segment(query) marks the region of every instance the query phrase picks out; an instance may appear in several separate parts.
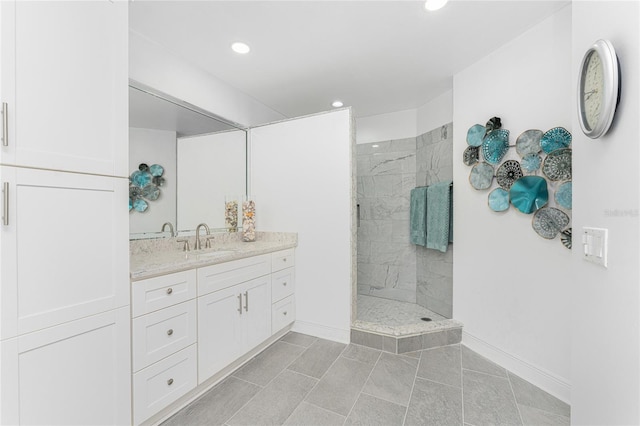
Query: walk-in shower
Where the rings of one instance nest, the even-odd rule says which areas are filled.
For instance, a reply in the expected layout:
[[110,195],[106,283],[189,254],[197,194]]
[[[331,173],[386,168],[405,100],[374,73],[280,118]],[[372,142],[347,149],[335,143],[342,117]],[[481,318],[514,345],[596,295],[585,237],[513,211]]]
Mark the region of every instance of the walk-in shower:
[[452,150],[453,146],[452,122],[414,138],[376,142],[357,145],[357,202],[358,206],[357,261],[357,317],[353,328],[394,336],[414,335],[422,331],[436,330],[453,322],[444,321],[453,318],[452,295],[453,244],[449,244],[446,253],[412,244],[409,237],[410,191],[415,187],[432,185],[439,182],[452,180],[453,170]]

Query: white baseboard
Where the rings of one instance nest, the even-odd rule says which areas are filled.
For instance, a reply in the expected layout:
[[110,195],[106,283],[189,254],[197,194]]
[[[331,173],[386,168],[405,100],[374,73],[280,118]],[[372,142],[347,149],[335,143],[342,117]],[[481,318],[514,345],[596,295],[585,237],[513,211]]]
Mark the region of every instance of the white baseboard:
[[304,321],[296,320],[292,328],[293,331],[325,339],[347,344],[350,344],[350,328],[345,330],[308,322]]
[[524,379],[570,405],[571,387],[569,381],[524,360],[516,356],[506,352],[470,334],[463,329],[462,338],[462,343],[469,348],[488,359],[498,364],[518,376]]

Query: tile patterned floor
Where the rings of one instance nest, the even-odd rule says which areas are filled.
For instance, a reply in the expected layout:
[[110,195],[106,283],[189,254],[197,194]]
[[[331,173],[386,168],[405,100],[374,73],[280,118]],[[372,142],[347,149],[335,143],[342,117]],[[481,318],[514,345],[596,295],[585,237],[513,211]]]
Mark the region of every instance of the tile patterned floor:
[[569,425],[569,406],[460,344],[397,355],[357,345],[346,345],[292,332],[286,335],[207,393],[166,421],[162,426],[195,425],[382,425],[386,426],[403,425]]

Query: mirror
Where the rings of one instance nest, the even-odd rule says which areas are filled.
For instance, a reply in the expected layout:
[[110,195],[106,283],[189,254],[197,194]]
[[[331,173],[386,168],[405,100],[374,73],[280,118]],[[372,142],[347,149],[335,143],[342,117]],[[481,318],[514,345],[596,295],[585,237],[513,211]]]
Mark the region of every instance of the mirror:
[[[177,233],[191,234],[199,223],[207,223],[212,230],[225,231],[225,199],[237,199],[239,205],[246,192],[247,178],[246,131],[235,123],[228,122],[214,114],[137,82],[130,81],[129,94],[129,161],[130,175],[139,170],[141,164],[161,166],[163,170],[159,196],[155,200],[142,198],[149,206],[142,212],[130,208],[130,239],[169,237],[168,228],[161,232],[164,222],[170,222]],[[135,187],[130,193],[135,200],[138,191]]]

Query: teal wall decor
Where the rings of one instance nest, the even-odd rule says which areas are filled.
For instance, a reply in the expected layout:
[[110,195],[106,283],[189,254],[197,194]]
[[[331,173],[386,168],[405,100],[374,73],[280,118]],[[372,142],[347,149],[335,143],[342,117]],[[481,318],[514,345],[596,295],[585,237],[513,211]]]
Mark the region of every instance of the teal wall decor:
[[[463,164],[472,167],[469,178],[471,186],[478,191],[489,190],[488,205],[493,212],[506,212],[512,205],[518,212],[528,215],[533,215],[531,226],[537,234],[546,239],[553,239],[560,235],[562,245],[571,250],[572,171],[571,133],[563,127],[555,127],[544,132],[537,129],[529,129],[522,132],[516,140],[514,146],[509,144],[510,131],[502,128],[502,123],[500,117],[492,117],[485,125],[475,124],[469,128],[466,139],[468,145],[463,154]],[[518,158],[509,152],[514,147]]]
[[163,176],[164,172],[164,168],[160,165],[156,164],[149,166],[142,162],[135,171],[129,176],[129,211],[144,212],[149,208],[148,201],[157,201],[161,194],[160,188],[165,184],[165,180]]

